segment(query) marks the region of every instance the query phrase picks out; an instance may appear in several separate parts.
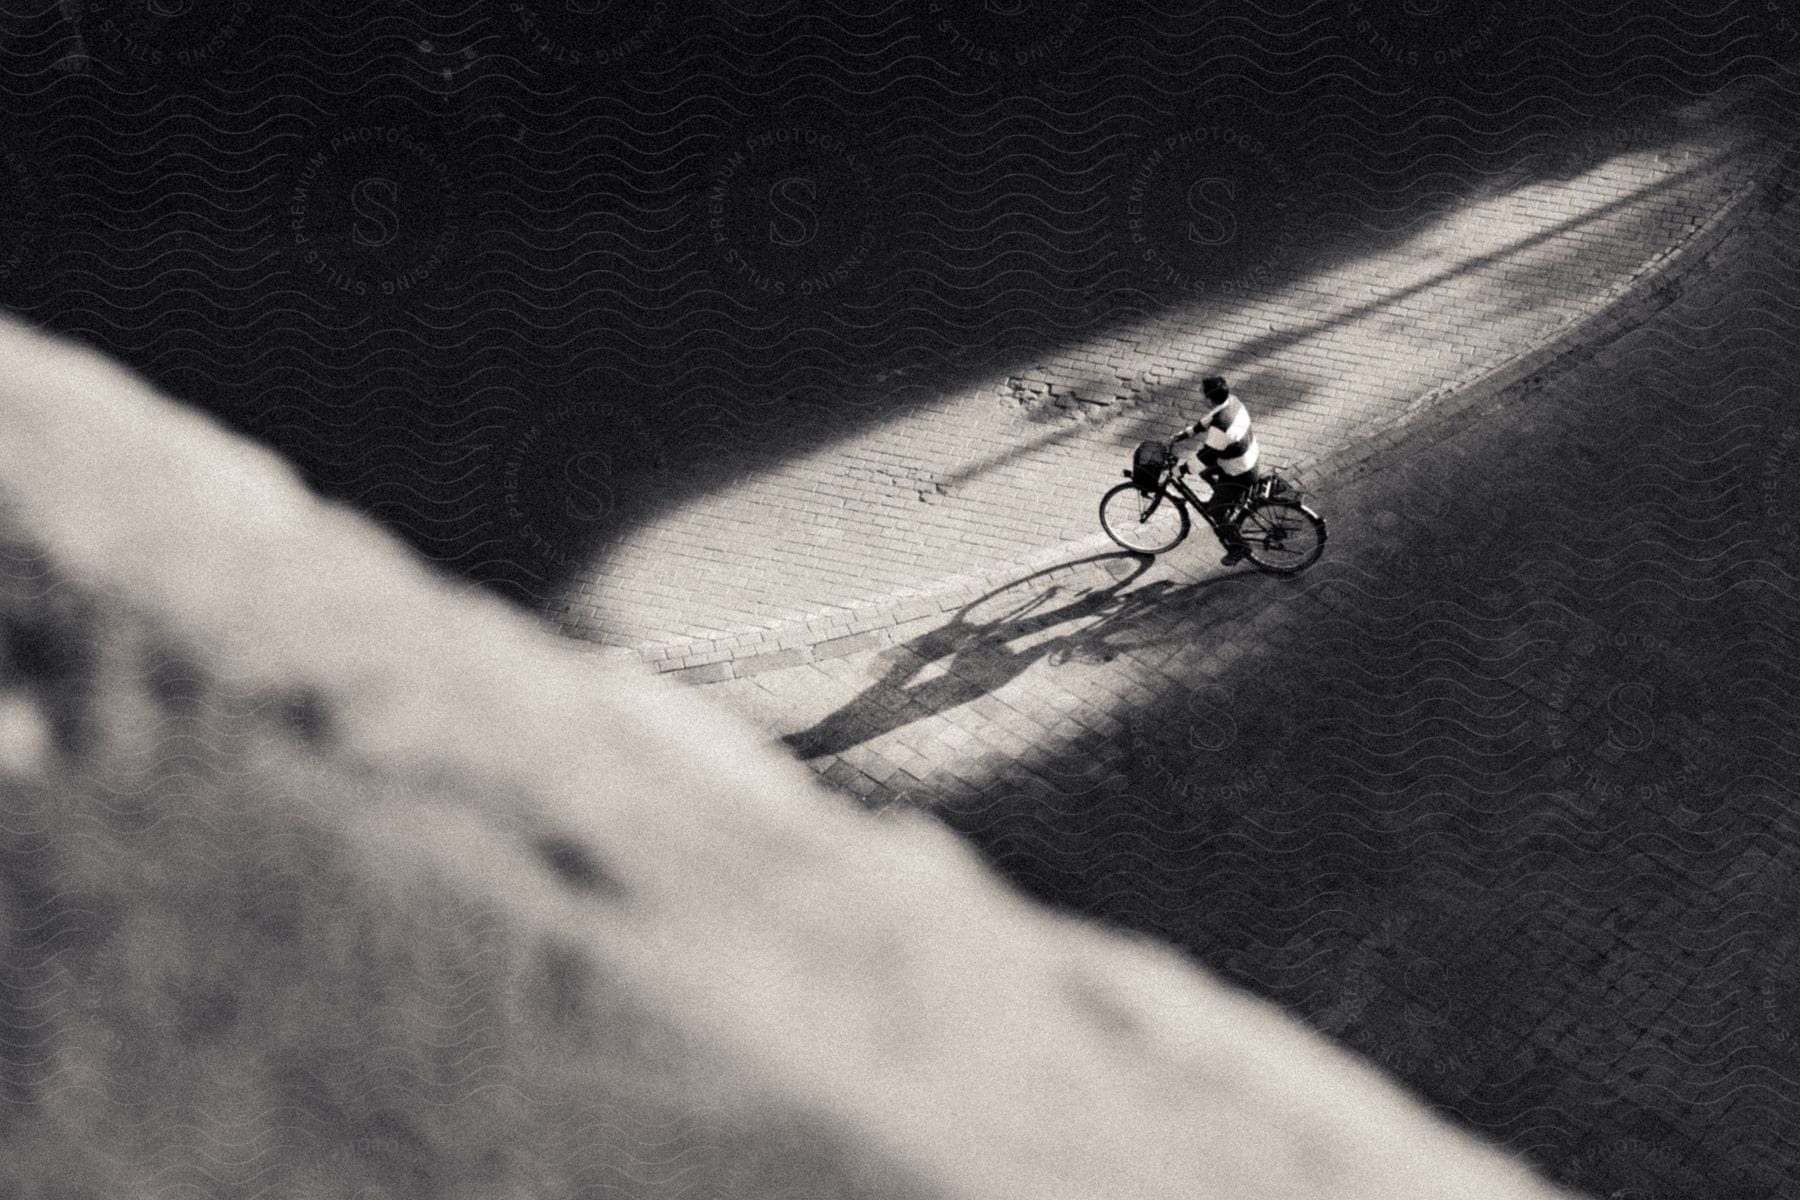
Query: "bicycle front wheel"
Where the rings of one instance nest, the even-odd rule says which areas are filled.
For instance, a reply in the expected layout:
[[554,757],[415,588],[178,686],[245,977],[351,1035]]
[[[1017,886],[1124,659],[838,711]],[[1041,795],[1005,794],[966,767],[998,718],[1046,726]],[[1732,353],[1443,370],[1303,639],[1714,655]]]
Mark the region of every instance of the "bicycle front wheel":
[[1292,500],[1272,500],[1253,506],[1242,520],[1239,527],[1251,562],[1263,572],[1280,575],[1294,575],[1313,565],[1322,555],[1327,536],[1324,519],[1305,505]]
[[1139,554],[1154,555],[1171,550],[1186,537],[1190,528],[1190,521],[1184,506],[1165,492],[1154,496],[1144,496],[1130,481],[1118,485],[1107,492],[1100,503],[1100,518],[1103,529],[1113,541],[1125,549]]

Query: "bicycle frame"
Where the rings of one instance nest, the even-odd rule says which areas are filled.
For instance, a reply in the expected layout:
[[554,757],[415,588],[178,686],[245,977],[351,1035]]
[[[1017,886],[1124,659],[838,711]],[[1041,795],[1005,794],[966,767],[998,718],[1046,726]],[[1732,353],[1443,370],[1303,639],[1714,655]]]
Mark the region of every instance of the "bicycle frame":
[[[1160,463],[1148,455],[1154,443],[1143,443],[1134,454],[1133,469],[1122,472],[1129,482],[1115,485],[1100,500],[1100,520],[1110,539],[1128,551],[1153,556],[1175,548],[1195,524],[1188,511],[1197,510],[1207,526],[1229,550],[1227,565],[1246,555],[1257,569],[1275,575],[1297,575],[1319,559],[1328,536],[1324,519],[1304,504],[1303,489],[1286,472],[1292,468],[1265,467],[1256,483],[1220,512],[1210,496],[1203,501],[1165,445]],[[1138,489],[1137,481],[1155,465],[1156,481],[1149,491]],[[1165,502],[1175,507],[1148,533],[1153,517]],[[1210,472],[1200,476],[1217,484]]]
[[[1175,464],[1165,468],[1157,494],[1149,512],[1166,499],[1185,506],[1198,514],[1217,536],[1219,532],[1218,524],[1203,502],[1185,482]],[[1229,515],[1234,520],[1242,516],[1249,507],[1268,495],[1269,477],[1264,476],[1246,499],[1233,508]]]

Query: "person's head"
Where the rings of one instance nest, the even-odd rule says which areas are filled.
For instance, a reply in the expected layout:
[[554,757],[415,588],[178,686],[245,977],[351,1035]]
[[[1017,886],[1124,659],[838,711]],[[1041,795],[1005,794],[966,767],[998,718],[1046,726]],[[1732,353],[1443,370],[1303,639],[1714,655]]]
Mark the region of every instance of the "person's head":
[[1229,387],[1226,379],[1222,375],[1203,378],[1202,385],[1202,393],[1207,400],[1215,404],[1223,402],[1229,395]]

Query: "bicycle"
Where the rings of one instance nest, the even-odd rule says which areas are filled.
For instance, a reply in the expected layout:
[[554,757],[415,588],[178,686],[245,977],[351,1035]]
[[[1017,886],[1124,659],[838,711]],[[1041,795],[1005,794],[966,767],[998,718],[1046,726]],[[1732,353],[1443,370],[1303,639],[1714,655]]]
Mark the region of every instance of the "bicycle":
[[[1152,556],[1170,551],[1184,540],[1192,528],[1188,508],[1199,512],[1217,535],[1220,528],[1176,469],[1177,457],[1169,443],[1143,442],[1134,455],[1134,469],[1123,472],[1129,481],[1112,487],[1100,500],[1100,521],[1112,541],[1131,552]],[[1324,519],[1306,504],[1298,484],[1278,471],[1265,472],[1246,500],[1227,515],[1236,522],[1250,562],[1262,572],[1277,575],[1296,575],[1320,560],[1328,536]]]

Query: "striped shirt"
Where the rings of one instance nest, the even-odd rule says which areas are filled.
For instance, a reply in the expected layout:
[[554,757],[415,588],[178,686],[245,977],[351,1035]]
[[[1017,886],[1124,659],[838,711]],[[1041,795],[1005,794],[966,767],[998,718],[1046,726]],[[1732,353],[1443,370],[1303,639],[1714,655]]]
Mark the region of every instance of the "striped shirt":
[[1228,394],[1225,400],[1181,432],[1180,436],[1187,437],[1205,430],[1204,445],[1195,453],[1203,465],[1216,468],[1227,477],[1254,477],[1259,457],[1259,450],[1247,408],[1233,395]]

